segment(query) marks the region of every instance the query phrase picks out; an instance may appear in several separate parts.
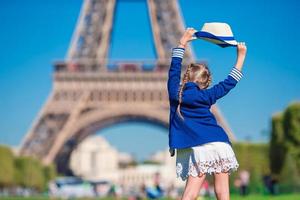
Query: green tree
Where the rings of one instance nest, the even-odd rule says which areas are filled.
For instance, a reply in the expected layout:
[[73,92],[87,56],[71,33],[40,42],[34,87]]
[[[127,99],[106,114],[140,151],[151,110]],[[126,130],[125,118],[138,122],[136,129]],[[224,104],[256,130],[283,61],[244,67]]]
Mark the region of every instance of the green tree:
[[0,188],[3,187],[11,186],[13,184],[14,180],[14,157],[13,153],[9,147],[4,146],[0,146]]
[[44,166],[43,170],[44,174],[44,178],[45,184],[44,182],[44,187],[46,190],[49,181],[53,180],[57,175],[55,165],[51,164],[51,165]]
[[285,136],[283,126],[283,117],[282,113],[278,113],[280,114],[277,114],[272,117],[271,126],[271,131],[270,148],[269,152],[270,164],[270,168],[273,175],[278,176],[282,170],[285,159],[286,153],[287,152],[285,144]]
[[17,157],[15,161],[16,171],[15,175],[17,183],[22,186],[25,187],[34,188],[40,191],[44,189],[45,182],[44,171],[43,167],[39,161],[35,159],[28,157]]
[[292,157],[293,160],[295,160],[298,171],[300,173],[300,122],[300,103],[298,102],[299,103],[294,103],[288,106],[288,107],[284,113],[283,127],[286,139],[286,146],[288,150],[288,152]]
[[280,192],[285,192],[283,193],[290,192],[300,192],[300,175],[297,168],[295,160],[291,157],[293,156],[289,154],[286,155],[285,163],[281,172],[279,176],[280,182],[280,189],[279,187]]
[[270,143],[270,149],[269,153],[270,161],[270,166],[272,173],[279,181],[280,186],[279,187],[281,192],[287,192],[300,191],[300,131],[300,103],[294,103],[289,105],[282,114],[278,114],[273,116],[272,121],[272,131]]

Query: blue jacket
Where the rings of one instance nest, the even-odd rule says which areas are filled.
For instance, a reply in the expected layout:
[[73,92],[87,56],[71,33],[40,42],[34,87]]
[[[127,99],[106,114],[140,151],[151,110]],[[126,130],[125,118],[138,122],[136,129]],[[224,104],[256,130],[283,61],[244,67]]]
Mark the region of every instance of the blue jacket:
[[179,94],[182,59],[184,54],[185,49],[181,48],[173,48],[172,55],[172,59],[169,71],[167,84],[170,104],[169,129],[169,147],[172,149],[179,148],[186,148],[210,142],[219,141],[226,142],[231,145],[232,145],[225,131],[218,125],[214,116],[210,111],[211,106],[220,98],[226,95],[230,90],[234,88],[243,75],[237,68],[233,68],[225,80],[222,81],[208,89],[200,89],[196,83],[192,82],[186,82],[182,95],[181,113],[184,119],[181,118],[176,111],[179,103]]

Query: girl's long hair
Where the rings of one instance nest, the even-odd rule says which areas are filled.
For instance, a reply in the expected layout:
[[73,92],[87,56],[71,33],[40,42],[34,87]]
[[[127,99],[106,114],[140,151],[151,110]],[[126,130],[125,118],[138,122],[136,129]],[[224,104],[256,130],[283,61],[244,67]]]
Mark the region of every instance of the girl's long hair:
[[181,112],[182,95],[185,87],[185,84],[188,82],[193,82],[197,83],[200,88],[200,89],[204,89],[208,88],[211,82],[212,78],[211,79],[211,74],[209,69],[205,63],[198,63],[200,64],[195,63],[191,63],[187,68],[185,73],[183,77],[182,83],[179,89],[179,93],[178,95],[179,99],[179,103],[177,108],[177,112],[182,119],[184,119]]

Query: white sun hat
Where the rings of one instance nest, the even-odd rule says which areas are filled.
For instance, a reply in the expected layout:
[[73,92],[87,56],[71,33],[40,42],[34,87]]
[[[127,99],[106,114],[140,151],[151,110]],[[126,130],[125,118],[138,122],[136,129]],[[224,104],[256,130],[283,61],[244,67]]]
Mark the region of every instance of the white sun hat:
[[234,37],[232,31],[230,27],[227,23],[216,22],[212,22],[210,23],[205,23],[202,28],[201,31],[196,32],[195,35],[198,38],[214,43],[222,47],[235,46],[237,46],[237,42]]

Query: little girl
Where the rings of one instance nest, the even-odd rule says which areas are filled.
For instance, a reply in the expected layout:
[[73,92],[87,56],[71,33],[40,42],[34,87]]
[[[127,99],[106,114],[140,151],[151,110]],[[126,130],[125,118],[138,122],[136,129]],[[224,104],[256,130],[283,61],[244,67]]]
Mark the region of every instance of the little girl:
[[210,88],[208,88],[211,82],[211,72],[205,64],[196,64],[192,63],[188,66],[183,78],[182,84],[180,85],[181,66],[182,60],[187,43],[195,38],[193,36],[196,31],[192,28],[188,28],[180,40],[178,47],[173,48],[171,65],[169,70],[168,87],[170,106],[170,115],[169,142],[170,150],[177,149],[176,164],[176,168],[177,176],[185,180],[187,179],[186,186],[182,198],[185,200],[196,199],[202,184],[205,179],[207,173],[214,174],[214,190],[218,200],[229,200],[229,176],[232,171],[236,171],[239,166],[232,148],[232,145],[225,131],[218,125],[214,116],[210,111],[211,106],[219,99],[227,94],[230,90],[234,88],[243,75],[241,71],[246,53],[246,48],[245,43],[238,43],[237,48],[237,60],[235,65],[225,80],[222,81]]

